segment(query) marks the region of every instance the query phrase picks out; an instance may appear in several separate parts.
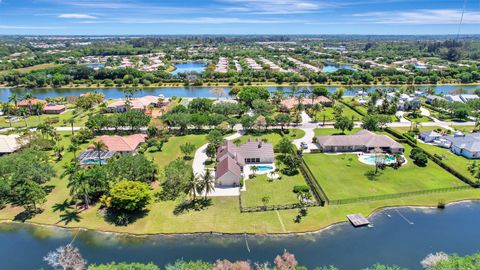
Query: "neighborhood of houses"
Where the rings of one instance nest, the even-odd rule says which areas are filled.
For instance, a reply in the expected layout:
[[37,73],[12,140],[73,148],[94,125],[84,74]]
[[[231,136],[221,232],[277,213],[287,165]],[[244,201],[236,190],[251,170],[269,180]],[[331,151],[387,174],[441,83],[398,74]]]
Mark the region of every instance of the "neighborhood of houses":
[[[225,140],[217,150],[214,177],[215,187],[219,189],[226,188],[237,188],[243,185],[243,180],[249,179],[252,174],[263,174],[276,172],[274,145],[258,138],[241,144],[236,144],[230,140]],[[405,146],[388,136],[363,129],[349,135],[338,135],[312,136],[308,144],[310,149],[327,154],[354,153],[358,155],[360,161],[369,165],[376,165],[368,158],[379,155],[388,156],[398,155],[402,156],[405,152]],[[87,167],[99,164],[107,164],[108,160],[116,155],[134,155],[138,154],[140,146],[147,141],[147,134],[133,134],[128,136],[106,135],[96,137],[95,141],[102,142],[106,149],[96,149],[91,145],[77,157],[82,166]],[[467,134],[462,132],[455,132],[451,135],[434,131],[420,132],[418,137],[422,142],[449,149],[452,153],[470,159],[480,159],[480,133]],[[129,110],[136,110],[152,116],[159,116],[166,111],[171,100],[162,95],[158,96],[151,95],[135,98],[109,100],[104,109],[106,113],[123,113]],[[448,95],[444,97],[436,95],[425,95],[419,93],[411,94],[386,93],[385,98],[390,101],[394,99],[398,101],[398,110],[419,110],[424,100],[429,105],[436,100],[465,103],[480,97],[472,94]],[[280,101],[280,106],[288,111],[296,109],[299,102],[307,107],[316,104],[320,104],[325,107],[332,107],[335,101],[328,97],[319,96],[314,98],[305,98],[300,100],[295,97],[287,97]],[[68,108],[64,105],[50,103],[34,98],[18,101],[17,107],[31,108],[37,104],[41,104],[45,114],[61,114]],[[18,135],[0,135],[0,155],[12,153],[20,149],[22,145],[18,140]],[[217,99],[213,104],[224,103],[237,103],[235,99]],[[221,59],[221,66],[228,64]],[[359,95],[361,101],[367,95]],[[251,60],[252,65],[256,64]]]

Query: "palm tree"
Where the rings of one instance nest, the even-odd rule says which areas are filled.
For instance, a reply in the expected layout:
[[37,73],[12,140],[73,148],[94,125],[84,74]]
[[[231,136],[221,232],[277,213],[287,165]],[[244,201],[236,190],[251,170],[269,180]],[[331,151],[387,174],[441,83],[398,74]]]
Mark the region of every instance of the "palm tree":
[[251,165],[251,169],[250,167],[252,174],[254,174],[255,175],[258,170],[258,167],[254,165],[252,167]]
[[27,117],[29,114],[28,110],[27,109],[22,107],[17,110],[17,113],[21,116],[22,116],[25,122],[25,127],[28,127],[27,118]]
[[197,190],[199,186],[200,180],[199,176],[195,174],[196,175],[191,175],[191,176],[187,184],[186,189],[187,193],[192,196],[192,201],[196,202],[196,198]]
[[74,157],[75,161],[76,159],[76,153],[79,149],[79,145],[76,143],[72,142],[68,147],[67,149],[68,151],[73,153]]
[[53,134],[54,130],[54,129],[51,125],[42,123],[37,126],[37,130],[41,132],[43,138],[45,138],[46,135],[48,139],[48,136]]
[[64,121],[65,124],[69,124],[71,127],[72,135],[74,135],[74,128],[75,118],[71,117],[73,118],[70,118]]
[[77,172],[79,168],[78,163],[76,160],[76,159],[71,162],[64,165],[63,168],[64,170],[61,175],[61,178],[64,178],[68,176],[70,178],[72,177],[75,172]]
[[43,104],[39,103],[35,103],[37,104],[33,104],[33,106],[31,108],[31,112],[32,114],[36,114],[38,118],[40,124],[41,121],[40,116],[44,111],[43,106]]
[[91,191],[91,187],[89,181],[90,180],[86,172],[86,170],[79,170],[81,171],[77,171],[70,177],[69,182],[67,186],[70,190],[70,194],[75,196],[77,197],[79,196],[83,196],[84,201],[86,209],[90,208],[89,207],[89,194]]
[[205,200],[207,199],[207,195],[215,190],[213,179],[213,177],[210,170],[207,169],[201,180],[200,184],[201,184],[203,191],[204,193],[205,191]]
[[13,93],[12,93],[8,99],[8,102],[13,102],[15,106],[16,109],[17,105],[18,101],[20,101],[20,97],[17,94]]
[[92,146],[93,151],[97,152],[98,155],[99,165],[103,165],[101,163],[101,156],[102,152],[107,151],[108,151],[108,148],[103,141],[97,141],[92,144],[93,148]]
[[23,98],[30,101],[28,101],[29,108],[30,112],[32,110],[32,106],[31,99],[33,99],[36,97],[31,93],[26,93]]

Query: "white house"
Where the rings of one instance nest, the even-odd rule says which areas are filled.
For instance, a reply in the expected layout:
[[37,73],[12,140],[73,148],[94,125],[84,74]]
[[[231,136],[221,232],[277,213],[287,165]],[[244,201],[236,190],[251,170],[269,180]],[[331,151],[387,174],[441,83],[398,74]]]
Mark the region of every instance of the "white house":
[[244,166],[250,164],[270,164],[274,162],[274,153],[273,146],[260,140],[254,141],[249,141],[237,147],[237,146],[230,141],[226,140],[217,150],[217,159],[218,163],[215,174],[215,184],[219,186],[239,186],[242,177]]
[[420,139],[426,143],[430,143],[441,138],[442,136],[442,135],[434,131],[428,131],[420,133]]

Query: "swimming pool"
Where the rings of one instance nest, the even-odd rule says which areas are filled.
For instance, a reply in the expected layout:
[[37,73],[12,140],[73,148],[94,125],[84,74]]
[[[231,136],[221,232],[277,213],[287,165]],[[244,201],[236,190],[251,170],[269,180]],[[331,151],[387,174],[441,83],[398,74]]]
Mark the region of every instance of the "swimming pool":
[[270,171],[274,169],[273,166],[265,165],[259,165],[261,166],[257,166],[257,171],[259,172],[263,172]]
[[386,155],[383,157],[378,157],[378,158],[374,155],[361,155],[360,157],[359,155],[359,160],[364,163],[370,165],[376,165],[374,164],[378,161],[383,161],[384,164],[391,164],[395,162],[396,161],[395,157],[390,155]]

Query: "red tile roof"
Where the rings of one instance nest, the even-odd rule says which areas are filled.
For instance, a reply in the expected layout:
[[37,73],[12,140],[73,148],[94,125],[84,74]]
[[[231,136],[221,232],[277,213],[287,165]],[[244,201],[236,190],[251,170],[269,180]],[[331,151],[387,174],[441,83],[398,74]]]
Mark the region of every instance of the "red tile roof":
[[228,156],[228,157],[220,161],[218,165],[217,166],[215,174],[216,179],[223,176],[224,175],[228,172],[230,172],[234,174],[239,177],[241,176],[241,171],[240,167],[235,160]]
[[116,136],[110,136],[106,135],[98,137],[98,140],[103,142],[107,147],[108,151],[131,152],[137,150],[138,146],[146,141],[147,135],[143,134],[134,134],[129,136],[123,137],[115,135]]
[[43,100],[39,100],[39,99],[34,98],[32,99],[26,99],[22,100],[16,104],[18,105],[16,106],[22,107],[22,106],[24,107],[34,105],[38,103],[44,103],[44,101]]

